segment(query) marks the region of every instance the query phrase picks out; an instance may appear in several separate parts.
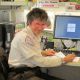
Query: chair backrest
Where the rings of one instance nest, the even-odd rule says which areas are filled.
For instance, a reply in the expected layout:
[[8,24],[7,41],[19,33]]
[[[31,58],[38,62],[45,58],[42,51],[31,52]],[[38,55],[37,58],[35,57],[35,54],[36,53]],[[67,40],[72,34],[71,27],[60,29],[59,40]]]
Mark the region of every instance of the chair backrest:
[[4,77],[3,73],[1,71],[0,73],[0,80],[6,80]]
[[4,56],[4,49],[0,47],[0,72],[4,75],[5,79],[8,77],[8,72],[9,68],[7,58],[6,60],[6,56]]
[[0,48],[0,56],[1,58],[4,54],[4,50],[1,46]]

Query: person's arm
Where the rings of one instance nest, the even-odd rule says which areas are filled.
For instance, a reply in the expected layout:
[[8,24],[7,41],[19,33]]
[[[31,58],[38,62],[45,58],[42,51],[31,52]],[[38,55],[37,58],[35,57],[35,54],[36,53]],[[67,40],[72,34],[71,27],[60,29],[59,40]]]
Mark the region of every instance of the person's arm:
[[31,63],[37,66],[42,67],[51,67],[60,66],[62,63],[62,59],[56,56],[48,56],[46,57],[42,56],[41,51],[41,49],[39,49],[36,47],[35,47],[33,42],[28,42],[26,43],[28,44],[24,43],[24,41],[19,43],[22,43],[18,45],[20,46],[19,49],[22,54],[26,59],[30,60]]
[[55,51],[51,49],[45,49],[47,50],[42,50],[41,54],[44,56],[52,56],[56,54],[56,51]]
[[[45,67],[45,64],[46,64],[46,67],[55,67],[55,66],[60,66],[60,65],[63,65],[69,62],[72,62],[73,60],[76,56],[75,54],[69,54],[65,56],[64,58],[59,57],[54,55],[53,56],[47,56],[47,57],[45,57],[43,56],[43,58],[39,56],[37,56],[37,57],[35,56],[33,57],[33,60],[35,60],[36,63],[37,61],[40,62],[41,61],[41,65],[39,64],[39,66],[41,66],[41,67]],[[57,53],[54,53],[57,54]],[[42,65],[43,62],[43,65]],[[39,60],[41,60],[39,61]],[[37,59],[38,58],[38,59]],[[40,58],[41,58],[41,59]],[[44,59],[43,59],[44,58]]]
[[37,56],[30,57],[32,58],[32,62],[36,62],[34,64],[41,67],[53,67],[60,66],[62,63],[62,59],[56,56],[46,56],[48,57],[41,56],[35,55]]
[[64,62],[72,62],[73,60],[73,59],[77,56],[73,53],[66,55],[63,59]]
[[64,62],[62,58],[59,57],[54,55],[52,56],[48,56],[46,57],[42,56],[41,51],[41,50],[36,47],[33,42],[29,41],[25,43],[24,41],[20,41],[19,47],[20,45],[19,49],[22,54],[26,59],[30,60],[30,62],[36,66],[43,67],[52,67],[59,66]]
[[[27,47],[23,45],[22,44],[20,51],[21,53],[22,51],[22,54],[25,58],[26,56],[26,59],[30,60],[31,63],[37,66],[42,67],[53,67],[58,66],[62,64],[62,59],[56,56],[48,56],[46,57],[42,56],[42,55],[38,50],[34,50],[31,48],[28,47],[30,46]],[[24,46],[24,47],[23,48],[23,46]]]

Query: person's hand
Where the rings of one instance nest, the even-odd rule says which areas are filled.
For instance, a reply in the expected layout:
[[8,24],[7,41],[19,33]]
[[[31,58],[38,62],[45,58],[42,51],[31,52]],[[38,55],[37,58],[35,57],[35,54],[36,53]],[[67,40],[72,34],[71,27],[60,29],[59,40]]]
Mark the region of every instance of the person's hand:
[[69,54],[65,57],[63,59],[64,62],[71,62],[76,56],[76,55],[72,53],[73,54]]
[[54,50],[50,49],[46,50],[45,50],[40,53],[44,56],[53,56],[56,52]]

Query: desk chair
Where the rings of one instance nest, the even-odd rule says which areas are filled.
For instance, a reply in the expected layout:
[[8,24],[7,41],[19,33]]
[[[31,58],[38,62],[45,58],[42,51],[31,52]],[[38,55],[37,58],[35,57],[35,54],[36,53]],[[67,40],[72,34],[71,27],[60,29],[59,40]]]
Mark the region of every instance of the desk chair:
[[[17,74],[21,74],[19,75],[23,77],[23,79],[25,79],[25,80],[30,78],[34,76],[35,76],[41,79],[46,80],[62,80],[64,79],[60,79],[56,77],[48,75],[47,73],[43,73],[40,69],[40,67],[31,68],[29,67],[20,67],[16,68],[13,68],[13,72],[14,70]],[[25,75],[27,76],[24,76]],[[25,77],[26,77],[27,78],[25,78]]]
[[[0,58],[0,67],[1,75],[3,75],[3,79],[6,80],[26,80],[30,78],[31,77],[35,76],[45,80],[63,80],[58,78],[48,75],[47,73],[43,73],[40,69],[40,67],[31,68],[29,67],[23,67],[13,68],[9,68],[8,62],[5,56],[3,55],[1,55]],[[3,51],[2,53],[4,53]]]

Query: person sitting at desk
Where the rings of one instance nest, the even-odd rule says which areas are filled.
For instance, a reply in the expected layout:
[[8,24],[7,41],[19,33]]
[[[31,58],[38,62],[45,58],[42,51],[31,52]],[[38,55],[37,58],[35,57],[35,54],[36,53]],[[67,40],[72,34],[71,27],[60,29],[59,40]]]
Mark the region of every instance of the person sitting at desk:
[[[49,21],[48,16],[45,10],[38,8],[33,8],[27,15],[27,27],[21,31],[15,34],[15,36],[13,40],[12,39],[11,48],[10,50],[8,62],[10,67],[17,67],[24,66],[32,68],[34,68],[38,66],[39,67],[54,67],[62,65],[62,64],[64,61],[64,59],[61,58],[53,55],[51,56],[44,56],[40,53],[42,52],[40,45],[40,38],[41,34],[45,28],[49,26]],[[73,60],[74,56],[73,54],[69,56],[73,57],[71,59],[70,57],[66,59],[68,59],[69,60],[65,60],[66,61],[64,62]],[[54,54],[54,51],[51,51],[52,54]],[[51,52],[49,51],[50,52],[46,51],[47,54]]]

